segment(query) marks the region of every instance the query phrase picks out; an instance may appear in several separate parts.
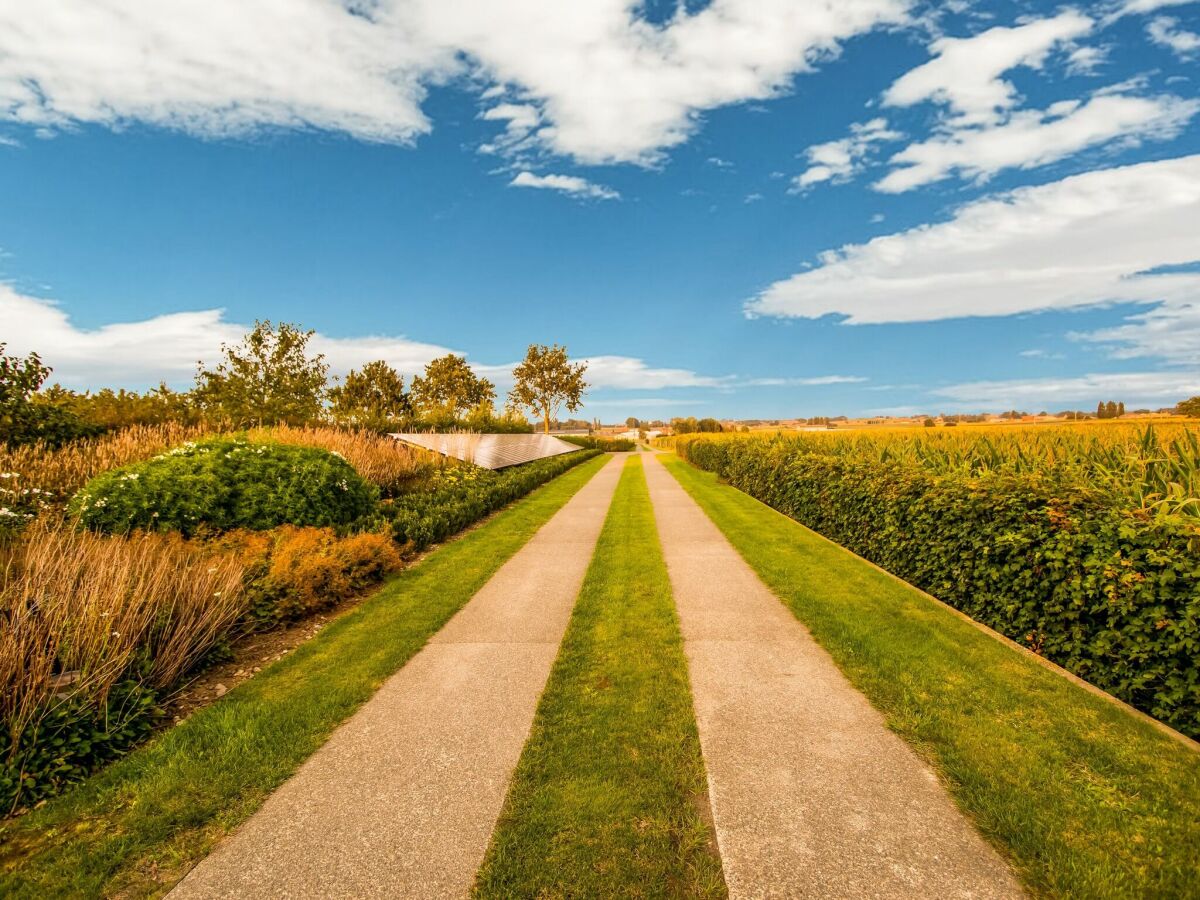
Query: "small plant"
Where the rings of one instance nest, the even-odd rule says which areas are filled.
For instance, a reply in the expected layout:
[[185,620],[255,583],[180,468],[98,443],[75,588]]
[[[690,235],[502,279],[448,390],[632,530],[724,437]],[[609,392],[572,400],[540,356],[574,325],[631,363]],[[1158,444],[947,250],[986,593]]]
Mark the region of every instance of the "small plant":
[[375,508],[379,490],[365,481],[341,455],[313,448],[276,444],[254,444],[242,439],[222,439],[185,444],[146,462],[113,470],[94,478],[70,502],[68,511],[89,529],[118,534],[139,528],[158,531],[176,530],[188,536],[203,528],[220,531],[236,528],[259,530],[281,525],[346,526],[366,516]]

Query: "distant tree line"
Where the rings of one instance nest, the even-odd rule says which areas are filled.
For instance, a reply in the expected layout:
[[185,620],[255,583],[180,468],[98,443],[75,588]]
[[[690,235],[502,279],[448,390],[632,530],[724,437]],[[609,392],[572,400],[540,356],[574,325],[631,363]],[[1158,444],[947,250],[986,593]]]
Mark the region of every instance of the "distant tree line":
[[676,434],[703,433],[718,433],[724,430],[722,425],[718,420],[711,418],[703,418],[690,417],[686,418],[672,418],[670,424],[672,431]]
[[560,410],[577,411],[588,386],[584,379],[585,363],[571,363],[563,346],[530,345],[524,360],[514,369],[514,384],[503,410],[497,411],[495,384],[474,372],[463,357],[451,354],[433,360],[406,385],[405,378],[384,360],[372,361],[331,382],[324,357],[308,350],[313,333],[290,323],[259,321],[238,345],[222,345],[219,363],[210,369],[199,363],[193,389],[179,393],[163,385],[143,393],[123,389],[77,392],[56,385],[42,389],[51,370],[35,352],[24,358],[4,355],[0,343],[0,443],[12,445],[39,441],[51,445],[129,425],[179,422],[239,428],[260,425],[325,423],[379,430],[444,430],[457,428],[474,431],[527,432],[533,430],[521,410],[533,411],[548,433]]

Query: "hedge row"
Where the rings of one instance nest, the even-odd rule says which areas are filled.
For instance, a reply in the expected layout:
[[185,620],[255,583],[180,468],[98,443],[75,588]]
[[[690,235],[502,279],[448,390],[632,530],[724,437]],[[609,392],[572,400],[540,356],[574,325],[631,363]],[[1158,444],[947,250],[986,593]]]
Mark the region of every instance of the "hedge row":
[[612,438],[590,435],[558,435],[559,439],[585,448],[599,450],[603,452],[631,452],[638,446],[634,440],[625,438]]
[[1042,473],[965,475],[932,473],[911,464],[870,461],[813,452],[786,438],[729,440],[697,439],[679,443],[678,452],[694,465],[718,474],[733,485],[1118,697],[1195,738],[1200,736],[1200,524],[1194,518],[1121,507],[1119,500],[1085,484],[1064,482]]
[[394,502],[381,504],[382,514],[390,520],[393,539],[412,550],[419,550],[447,538],[492,512],[516,500],[571,468],[598,455],[599,450],[580,450],[497,471],[465,466],[447,466],[439,472],[425,490],[400,496]]

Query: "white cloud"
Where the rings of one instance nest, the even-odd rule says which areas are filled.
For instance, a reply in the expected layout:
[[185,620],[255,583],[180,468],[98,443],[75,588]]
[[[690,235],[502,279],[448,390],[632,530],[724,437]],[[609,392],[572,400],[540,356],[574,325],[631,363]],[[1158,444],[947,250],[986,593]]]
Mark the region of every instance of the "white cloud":
[[911,0],[845,0],[802,4],[789,0],[716,0],[695,14],[682,9],[664,26],[648,23],[633,0],[548,4],[539,0],[458,0],[381,0],[352,4],[329,0],[179,0],[168,5],[147,0],[96,0],[82,7],[67,0],[0,5],[0,119],[48,128],[93,122],[116,128],[134,120],[208,136],[239,134],[266,127],[330,129],[364,140],[406,142],[431,127],[420,107],[427,85],[467,74],[486,85],[488,100],[505,94],[532,111],[505,117],[508,143],[498,142],[491,149],[512,149],[524,139],[584,162],[649,162],[689,137],[706,109],[774,96],[853,36],[904,19]]
[[960,208],[949,221],[915,228],[823,254],[816,267],[775,283],[745,305],[748,315],[811,318],[839,314],[852,324],[929,321],[968,316],[1000,316],[1119,302],[1163,304],[1119,333],[1096,338],[1137,348],[1140,340],[1142,354],[1165,348],[1164,341],[1197,349],[1200,332],[1200,272],[1165,268],[1187,266],[1200,258],[1200,159],[1200,155],[1091,172],[973,202]]
[[1096,73],[1097,69],[1107,61],[1110,50],[1108,47],[1086,46],[1079,46],[1072,50],[1067,56],[1067,70],[1070,75],[1091,75]]
[[866,377],[839,375],[826,375],[822,376],[802,377],[770,377],[745,379],[739,382],[739,386],[748,387],[792,387],[825,386],[841,384],[856,384],[868,381]]
[[1075,377],[971,382],[935,389],[931,393],[969,409],[1053,408],[1060,405],[1073,404],[1092,406],[1099,401],[1118,399],[1130,406],[1146,405],[1151,407],[1168,406],[1187,397],[1200,394],[1200,372],[1150,372],[1091,374]]
[[[161,380],[177,386],[192,381],[198,360],[213,363],[218,357],[222,343],[237,344],[251,327],[228,321],[220,309],[165,314],[138,321],[107,324],[94,329],[82,329],[72,323],[66,312],[52,301],[22,295],[0,283],[0,317],[5,324],[3,337],[9,354],[39,353],[54,370],[50,379],[71,387],[129,386],[156,384]],[[371,336],[358,338],[336,338],[317,333],[312,340],[312,350],[324,353],[333,373],[341,374],[368,361],[383,358],[404,374],[417,373],[430,360],[452,350],[402,337]]]
[[1128,144],[1148,139],[1173,139],[1200,109],[1200,102],[1167,95],[1149,98],[1103,93],[1082,104],[1070,100],[1045,109],[1015,112],[1003,124],[982,128],[959,129],[924,142],[912,144],[890,158],[890,164],[897,167],[876,183],[874,188],[887,193],[899,193],[958,174],[981,180],[1007,168],[1034,168],[1118,139]]
[[[23,355],[37,351],[54,370],[51,379],[72,388],[141,387],[164,381],[175,386],[188,386],[193,380],[198,360],[212,365],[219,357],[221,344],[238,344],[251,327],[227,320],[223,310],[213,309],[160,315],[137,321],[108,324],[92,329],[79,328],[55,301],[21,295],[8,285],[0,284],[0,318],[4,323],[5,354]],[[332,337],[318,332],[312,337],[311,350],[324,354],[332,375],[341,375],[372,360],[383,359],[404,375],[419,374],[430,360],[451,352],[464,355],[461,351],[400,336]],[[728,386],[730,376],[706,376],[687,369],[654,367],[637,358],[613,355],[587,357],[587,380],[595,389],[656,390],[675,388],[715,388]],[[511,384],[513,364],[495,365],[472,363],[472,368],[504,389]]]
[[521,171],[512,180],[509,186],[552,190],[580,198],[603,199],[619,199],[620,193],[610,188],[596,184],[580,177],[557,174],[537,175],[528,171]]
[[180,0],[168,4],[138,0],[97,0],[84,5],[65,0],[0,5],[0,117],[23,124],[57,127],[82,122],[118,127],[135,120],[207,136],[239,134],[263,127],[332,129],[366,140],[404,142],[429,129],[419,105],[424,95],[419,73],[445,70],[453,61],[442,49],[416,42],[400,29],[377,24],[331,0],[268,0],[246,4],[233,0]]
[[1171,17],[1161,16],[1152,20],[1147,27],[1147,32],[1151,40],[1155,43],[1168,48],[1179,57],[1187,59],[1200,50],[1200,34],[1178,28],[1178,20]]
[[792,192],[804,191],[816,184],[829,181],[845,181],[861,170],[868,155],[876,143],[898,140],[904,135],[889,128],[886,119],[877,118],[864,123],[856,123],[851,126],[851,135],[846,138],[809,147],[805,152],[810,167],[792,180]]
[[1189,4],[1197,0],[1127,0],[1118,8],[1118,14],[1142,14],[1152,12],[1159,9]]
[[1053,18],[1037,20],[1014,27],[996,27],[969,38],[940,38],[929,46],[935,58],[901,76],[883,95],[883,106],[907,107],[930,101],[948,106],[957,125],[981,125],[997,121],[1002,112],[1016,105],[1018,98],[1015,86],[1000,76],[1016,67],[1040,68],[1049,54],[1056,46],[1087,34],[1094,26],[1093,20],[1074,11],[1066,11]]

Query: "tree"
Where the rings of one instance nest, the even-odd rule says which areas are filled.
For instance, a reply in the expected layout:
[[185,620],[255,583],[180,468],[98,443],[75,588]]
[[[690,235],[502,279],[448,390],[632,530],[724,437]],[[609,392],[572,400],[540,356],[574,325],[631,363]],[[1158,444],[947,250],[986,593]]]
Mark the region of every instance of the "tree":
[[482,404],[487,404],[490,409],[495,397],[495,388],[491,382],[476,375],[467,363],[465,357],[449,354],[427,363],[423,376],[413,377],[410,400],[424,418],[457,420],[469,411],[475,410]]
[[1126,413],[1125,405],[1123,401],[1117,403],[1117,417],[1123,417]]
[[412,410],[410,396],[404,391],[404,378],[383,360],[377,360],[365,364],[360,371],[350,370],[342,383],[330,390],[331,410],[334,417],[340,423],[379,427],[410,417]]
[[923,427],[929,428],[933,428],[936,424],[934,419],[928,417],[923,420]]
[[587,363],[570,364],[565,347],[530,344],[525,358],[514,370],[514,386],[509,393],[509,401],[516,406],[530,409],[543,419],[545,433],[549,433],[551,420],[562,405],[572,413],[582,406],[582,396],[588,387],[583,377]]
[[639,420],[634,417],[630,417],[625,420],[626,424],[629,429],[635,429],[639,428],[641,424]]
[[239,426],[271,424],[301,424],[317,418],[321,413],[326,391],[327,366],[321,353],[312,358],[307,355],[307,345],[314,332],[301,330],[300,326],[281,322],[276,330],[268,319],[255,322],[254,330],[237,346],[222,345],[223,359],[214,370],[207,370],[198,362],[195,394],[206,412]]
[[1176,408],[1176,412],[1181,415],[1196,418],[1200,418],[1200,396],[1196,396],[1180,402]]

